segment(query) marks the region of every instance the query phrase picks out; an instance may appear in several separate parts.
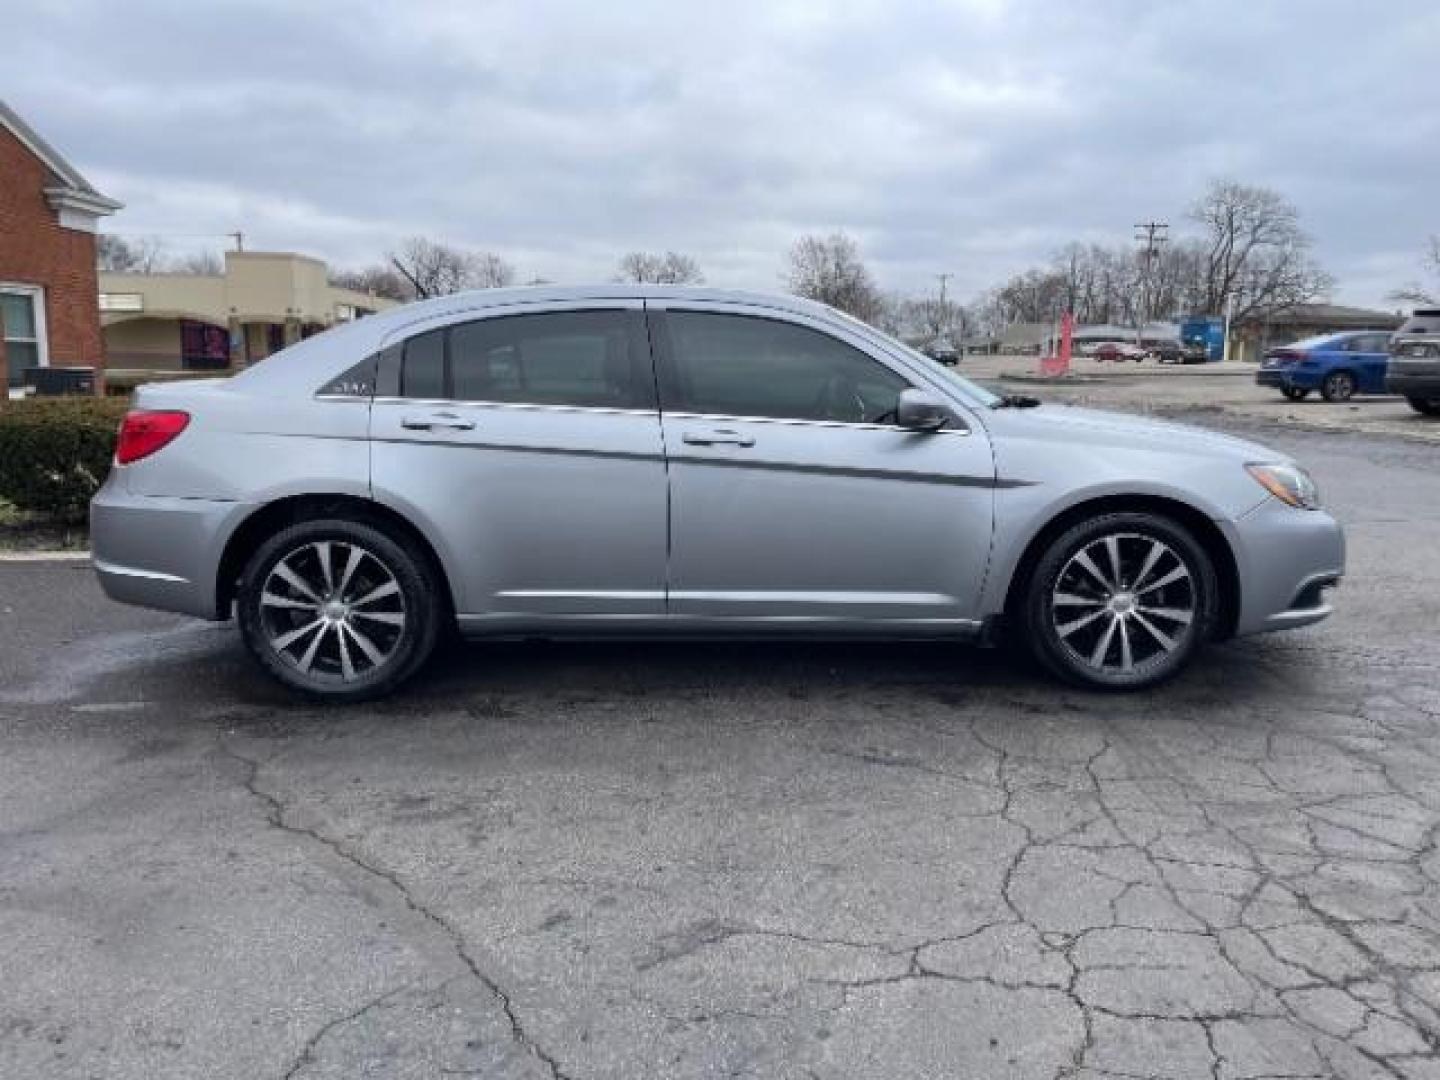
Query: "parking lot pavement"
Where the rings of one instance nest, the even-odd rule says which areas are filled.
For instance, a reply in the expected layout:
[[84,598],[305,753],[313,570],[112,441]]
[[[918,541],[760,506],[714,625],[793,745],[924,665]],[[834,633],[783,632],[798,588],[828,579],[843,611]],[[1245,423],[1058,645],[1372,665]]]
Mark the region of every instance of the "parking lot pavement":
[[967,356],[957,370],[1003,392],[1022,392],[1052,401],[1194,419],[1197,412],[1232,418],[1249,423],[1305,430],[1361,433],[1440,445],[1440,420],[1418,414],[1401,397],[1386,395],[1360,395],[1347,402],[1325,402],[1316,394],[1299,403],[1286,400],[1277,390],[1256,385],[1254,364],[1161,365],[1151,361],[1117,364],[1080,357],[1073,362],[1070,377],[1040,378],[1037,358],[1014,356]]
[[0,1076],[9,1077],[770,1077],[1434,1077],[1440,1074],[1440,480],[1430,446],[1372,438],[1246,430],[1307,460],[1350,532],[1350,571],[1334,619],[1312,630],[1215,646],[1181,682],[1141,696],[1105,697],[1057,689],[1002,653],[933,645],[496,644],[453,648],[407,693],[370,707],[316,709],[294,703],[252,670],[231,630],[108,605],[82,567],[0,564]]

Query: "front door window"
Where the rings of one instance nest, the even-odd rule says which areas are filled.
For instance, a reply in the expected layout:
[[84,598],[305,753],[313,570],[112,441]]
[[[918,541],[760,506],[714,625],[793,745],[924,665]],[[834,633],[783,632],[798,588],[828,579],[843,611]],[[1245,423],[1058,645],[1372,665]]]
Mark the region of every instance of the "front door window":
[[672,310],[666,315],[672,346],[670,410],[712,415],[870,424],[892,420],[900,392],[908,387],[907,381],[856,349],[831,336],[803,326],[772,319],[715,312]]

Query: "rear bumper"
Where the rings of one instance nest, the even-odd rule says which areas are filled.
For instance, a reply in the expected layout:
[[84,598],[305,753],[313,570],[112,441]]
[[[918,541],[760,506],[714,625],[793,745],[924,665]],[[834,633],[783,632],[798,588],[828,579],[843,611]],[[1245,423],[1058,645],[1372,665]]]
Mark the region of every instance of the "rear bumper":
[[1386,389],[1391,393],[1409,397],[1415,397],[1429,399],[1440,399],[1440,365],[1436,365],[1434,372],[1390,372],[1386,378]]
[[1237,522],[1235,551],[1241,579],[1241,608],[1235,632],[1240,635],[1300,627],[1324,620],[1333,611],[1327,590],[1339,583],[1345,570],[1345,546],[1342,528],[1327,512],[1294,509],[1270,498]]
[[228,613],[217,610],[216,586],[220,556],[230,535],[252,508],[242,503],[132,495],[113,474],[92,502],[90,512],[92,562],[103,591],[115,601],[214,620],[228,617]]

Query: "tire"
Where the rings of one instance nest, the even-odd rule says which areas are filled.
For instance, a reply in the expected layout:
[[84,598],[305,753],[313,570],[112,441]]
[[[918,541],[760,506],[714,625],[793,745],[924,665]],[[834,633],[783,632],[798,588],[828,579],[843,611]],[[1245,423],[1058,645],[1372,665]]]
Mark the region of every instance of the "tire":
[[1305,388],[1295,387],[1284,387],[1281,392],[1288,400],[1296,402],[1301,401],[1308,397],[1310,390]]
[[[1211,558],[1189,530],[1167,517],[1143,511],[1103,514],[1074,525],[1050,542],[1039,558],[1025,586],[1019,620],[1022,633],[1036,659],[1054,675],[1072,684],[1107,691],[1135,691],[1155,686],[1177,675],[1213,635],[1219,612],[1219,584]],[[1118,555],[1120,588],[1116,589],[1112,549]]]
[[1341,402],[1348,401],[1354,394],[1356,387],[1355,377],[1348,371],[1336,371],[1326,376],[1322,382],[1321,395],[1328,402]]
[[274,535],[254,552],[242,575],[237,596],[238,621],[245,645],[263,668],[292,690],[325,701],[359,701],[387,695],[423,665],[436,645],[444,609],[439,585],[426,557],[408,539],[397,537],[373,525],[346,519],[323,519],[299,523]]
[[1413,410],[1423,415],[1430,416],[1440,416],[1440,398],[1424,398],[1411,396],[1407,398],[1407,402]]

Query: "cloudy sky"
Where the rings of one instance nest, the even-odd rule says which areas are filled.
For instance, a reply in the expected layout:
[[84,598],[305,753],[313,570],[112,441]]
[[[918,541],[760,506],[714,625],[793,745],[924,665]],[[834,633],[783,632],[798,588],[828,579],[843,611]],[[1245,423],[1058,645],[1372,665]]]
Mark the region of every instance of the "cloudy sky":
[[1,94],[105,192],[127,203],[111,232],[161,235],[173,252],[223,243],[212,235],[243,228],[249,247],[307,251],[344,266],[373,261],[405,235],[423,234],[503,254],[524,274],[568,282],[609,278],[624,250],[673,248],[697,256],[711,284],[778,288],[786,248],[805,231],[850,231],[886,288],[919,293],[944,271],[965,298],[1073,240],[1126,241],[1135,222],[1156,218],[1184,233],[1186,207],[1213,176],[1275,186],[1296,204],[1343,302],[1379,304],[1389,290],[1417,276],[1424,236],[1440,230],[1440,5],[1433,1],[1063,0],[826,0],[421,2],[6,0]]

